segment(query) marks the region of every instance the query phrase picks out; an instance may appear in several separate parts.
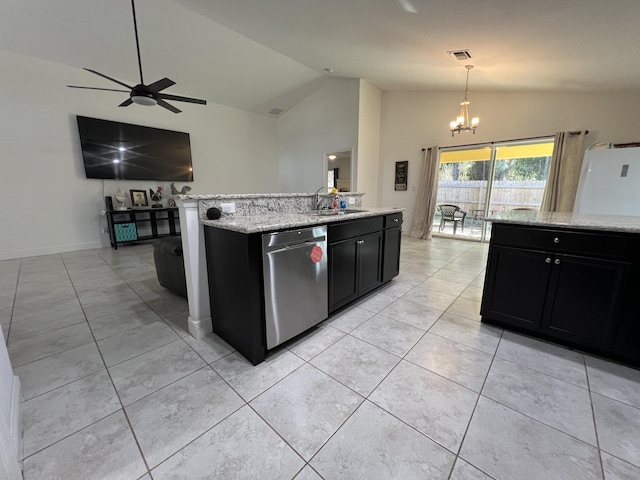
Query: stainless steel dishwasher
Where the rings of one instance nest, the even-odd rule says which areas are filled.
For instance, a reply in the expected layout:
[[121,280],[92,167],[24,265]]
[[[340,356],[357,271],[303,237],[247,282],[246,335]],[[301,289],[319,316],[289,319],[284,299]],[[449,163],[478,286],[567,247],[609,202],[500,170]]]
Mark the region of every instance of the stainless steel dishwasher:
[[327,318],[328,312],[327,232],[326,225],[262,235],[266,336],[266,347],[270,349],[299,334]]

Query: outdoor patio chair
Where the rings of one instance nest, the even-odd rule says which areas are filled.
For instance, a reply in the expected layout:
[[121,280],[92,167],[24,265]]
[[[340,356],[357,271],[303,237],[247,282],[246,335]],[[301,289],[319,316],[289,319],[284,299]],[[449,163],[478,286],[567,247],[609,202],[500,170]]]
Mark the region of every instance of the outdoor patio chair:
[[460,223],[462,227],[462,232],[464,232],[464,222],[467,212],[461,210],[459,206],[450,204],[443,204],[437,206],[438,210],[441,214],[441,218],[439,228],[439,232],[443,230],[445,226],[446,222],[453,222],[453,233],[456,234],[457,224]]

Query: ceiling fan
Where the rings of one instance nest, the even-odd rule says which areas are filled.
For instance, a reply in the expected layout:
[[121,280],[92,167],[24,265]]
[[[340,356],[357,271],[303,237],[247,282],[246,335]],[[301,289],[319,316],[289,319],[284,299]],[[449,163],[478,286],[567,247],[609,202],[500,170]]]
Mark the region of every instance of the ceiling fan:
[[161,91],[175,84],[171,79],[164,78],[148,85],[144,85],[141,60],[134,0],[131,0],[138,62],[140,77],[140,83],[134,86],[127,85],[127,84],[96,71],[88,68],[83,69],[100,76],[127,88],[129,90],[124,90],[68,85],[71,88],[76,88],[129,93],[130,97],[118,106],[125,107],[134,103],[141,105],[151,106],[157,104],[170,111],[178,114],[182,111],[165,101],[168,100],[185,102],[206,105],[206,101],[198,99],[162,93]]

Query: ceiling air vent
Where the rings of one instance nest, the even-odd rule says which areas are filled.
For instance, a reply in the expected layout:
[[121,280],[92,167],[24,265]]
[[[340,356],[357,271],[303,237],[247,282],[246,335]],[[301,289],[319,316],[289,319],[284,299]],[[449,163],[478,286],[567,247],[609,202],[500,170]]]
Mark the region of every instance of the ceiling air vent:
[[268,113],[271,115],[277,116],[281,114],[284,110],[280,108],[276,107],[273,107]]
[[449,51],[447,52],[453,59],[461,61],[465,61],[472,58],[472,53],[468,50],[456,50],[454,51]]

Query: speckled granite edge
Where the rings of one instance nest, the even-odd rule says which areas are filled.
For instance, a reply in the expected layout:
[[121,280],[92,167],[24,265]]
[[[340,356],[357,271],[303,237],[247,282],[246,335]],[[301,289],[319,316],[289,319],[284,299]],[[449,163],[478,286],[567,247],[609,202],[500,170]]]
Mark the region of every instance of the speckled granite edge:
[[[201,221],[207,220],[206,213],[209,208],[215,207],[221,209],[221,203],[235,203],[235,212],[229,216],[239,217],[283,213],[304,213],[314,209],[316,193],[294,193],[292,194],[255,194],[213,195],[186,195],[182,197],[198,197],[198,214]],[[341,199],[348,199],[352,198],[354,203],[350,204],[348,208],[359,209],[362,205],[362,193],[350,193],[340,193],[336,195]],[[322,193],[323,205],[327,205],[331,202],[333,195]]]
[[[355,192],[342,192],[337,194],[339,200],[346,199],[348,203],[347,210],[359,210],[355,212],[332,214],[323,214],[311,213],[315,210],[316,193],[276,193],[254,194],[230,194],[180,195],[173,197],[183,200],[198,200],[198,215],[202,224],[243,233],[254,233],[280,230],[307,226],[318,225],[341,221],[404,211],[404,209],[387,207],[377,208],[362,208],[362,199],[365,193]],[[235,214],[224,214],[219,220],[208,220],[206,214],[208,209],[215,207],[221,209],[221,203],[235,203]],[[334,194],[320,194],[324,207],[330,207]]]
[[272,231],[316,225],[319,225],[352,219],[363,218],[404,211],[404,209],[386,208],[382,207],[380,208],[370,208],[364,209],[360,212],[344,214],[330,215],[316,215],[305,213],[278,213],[278,212],[262,215],[230,217],[224,217],[218,220],[207,220],[203,221],[203,225],[225,229],[247,234]]
[[[218,200],[241,199],[272,198],[281,198],[292,197],[296,198],[303,197],[314,197],[316,193],[254,193],[250,194],[196,194],[178,195],[175,197],[185,200]],[[343,193],[345,192],[337,194],[340,196],[347,196],[362,197],[365,193],[353,192]]]
[[559,227],[579,229],[609,231],[633,233],[640,233],[640,216],[626,216],[606,215],[584,214],[560,213],[549,213],[534,211],[509,211],[497,213],[487,218],[489,222],[551,227]]

